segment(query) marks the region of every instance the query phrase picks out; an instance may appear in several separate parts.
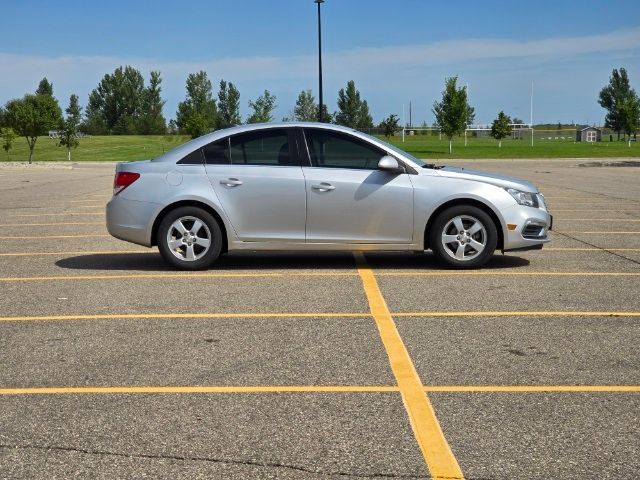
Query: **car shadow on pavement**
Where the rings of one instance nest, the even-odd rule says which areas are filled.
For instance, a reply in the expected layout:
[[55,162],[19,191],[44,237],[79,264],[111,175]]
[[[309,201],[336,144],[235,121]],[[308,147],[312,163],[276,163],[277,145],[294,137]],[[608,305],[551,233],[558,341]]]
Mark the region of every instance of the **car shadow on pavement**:
[[[235,252],[230,254],[222,255],[208,271],[288,270],[297,269],[318,270],[325,269],[352,270],[356,267],[353,255],[348,252]],[[91,254],[74,256],[59,260],[54,264],[60,268],[76,270],[116,271],[154,271],[159,272],[174,271],[173,267],[164,262],[160,254],[151,251],[149,253],[113,254]],[[369,252],[365,256],[372,269],[389,270],[407,270],[411,269],[446,270],[447,268],[438,263],[430,252],[425,253]],[[505,269],[526,267],[530,264],[529,260],[519,257],[496,254],[482,269]]]

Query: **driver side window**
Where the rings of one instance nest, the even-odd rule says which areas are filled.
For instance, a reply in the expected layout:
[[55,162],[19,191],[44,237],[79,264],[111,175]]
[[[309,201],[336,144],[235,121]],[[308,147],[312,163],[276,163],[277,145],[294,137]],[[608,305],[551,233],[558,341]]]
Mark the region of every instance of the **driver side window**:
[[335,168],[358,169],[376,170],[379,160],[387,153],[340,132],[312,129],[305,129],[304,131],[312,166],[324,168]]

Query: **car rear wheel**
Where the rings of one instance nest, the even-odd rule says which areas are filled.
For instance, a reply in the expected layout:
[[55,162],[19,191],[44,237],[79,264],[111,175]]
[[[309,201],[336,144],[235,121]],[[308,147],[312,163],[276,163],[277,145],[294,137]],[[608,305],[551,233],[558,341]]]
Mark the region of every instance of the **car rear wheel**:
[[159,250],[165,261],[180,269],[187,270],[196,270],[208,268],[219,257],[222,246],[222,235],[220,227],[214,217],[205,210],[195,207],[181,207],[169,212],[162,220],[159,226],[157,241]]
[[447,265],[456,268],[475,268],[484,265],[492,256],[496,248],[498,236],[495,223],[486,213],[477,207],[469,206],[456,206],[447,209],[439,214],[432,226],[430,237],[430,245],[438,260]]

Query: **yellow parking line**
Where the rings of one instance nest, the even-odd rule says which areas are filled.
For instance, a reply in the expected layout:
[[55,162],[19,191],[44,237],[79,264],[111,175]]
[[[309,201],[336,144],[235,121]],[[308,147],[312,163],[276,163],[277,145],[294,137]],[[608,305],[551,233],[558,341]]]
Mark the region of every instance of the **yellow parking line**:
[[592,221],[615,222],[640,222],[640,219],[635,219],[631,218],[627,219],[595,218],[558,218],[554,217],[554,222],[557,221]]
[[51,213],[29,214],[12,214],[12,216],[17,217],[29,217],[52,216],[74,216],[91,215],[95,216],[96,215],[104,215],[104,211],[99,212],[80,212],[58,213]]
[[438,276],[479,276],[483,277],[490,276],[524,276],[529,277],[552,276],[592,276],[596,277],[611,276],[640,276],[640,272],[563,272],[517,271],[497,270],[487,271],[484,270],[480,271],[395,271],[391,272],[381,271],[375,273],[379,276],[425,276],[429,277]]
[[54,256],[77,255],[85,255],[130,254],[143,254],[156,253],[158,251],[146,249],[148,250],[130,251],[126,250],[120,251],[79,251],[57,252],[20,252],[0,253],[0,257],[25,256],[31,257],[34,256]]
[[51,226],[68,225],[66,226],[73,225],[75,226],[80,225],[104,225],[104,222],[55,222],[53,223],[24,223],[4,224],[0,224],[0,227],[14,227],[37,226]]
[[394,322],[371,269],[367,266],[366,261],[362,253],[355,253],[357,266],[371,310],[377,326],[405,405],[414,434],[433,478],[442,478],[463,479],[462,472],[445,438],[432,406]]
[[69,321],[92,320],[125,320],[148,319],[216,319],[253,318],[365,318],[370,317],[370,312],[360,312],[346,313],[342,312],[322,313],[310,312],[302,313],[290,313],[286,312],[274,313],[258,313],[248,312],[246,313],[150,313],[128,314],[101,314],[55,315],[33,316],[10,316],[0,317],[0,322],[39,321]]
[[[598,202],[594,203],[586,202],[568,202],[558,202],[558,206],[583,206],[587,207],[598,206],[607,206],[614,207],[622,204],[628,206],[625,202]],[[549,205],[553,210],[555,202],[549,202]]]
[[551,213],[562,212],[584,212],[582,213],[591,212],[596,212],[600,213],[605,212],[616,212],[614,213],[623,212],[639,212],[635,209],[617,209],[613,210],[609,209],[551,209]]
[[[0,282],[60,281],[97,280],[147,279],[187,278],[191,279],[236,278],[303,277],[348,277],[357,276],[358,274],[350,271],[302,272],[284,272],[247,273],[219,273],[211,272],[201,273],[185,272],[146,274],[116,274],[36,276],[30,277],[0,277]],[[377,272],[378,276],[422,276],[431,277],[454,276],[517,276],[535,277],[546,276],[611,277],[640,276],[640,272],[559,272],[511,271],[499,270],[497,271],[419,271]]]
[[54,239],[77,238],[102,237],[110,237],[110,234],[81,234],[77,235],[59,235],[27,236],[0,236],[0,240],[20,240],[43,239]]
[[558,233],[585,234],[640,234],[640,231],[576,231],[568,230],[566,231],[560,232]]
[[[0,253],[0,257],[7,256],[54,256],[77,255],[104,255],[127,254],[158,254],[157,250],[151,249],[143,250],[115,250],[93,251],[69,251],[47,252],[18,252]],[[592,251],[605,253],[608,251],[620,252],[629,251],[631,252],[640,251],[640,248],[616,248],[578,247],[545,247],[542,252],[553,251]],[[500,273],[500,275],[508,274],[515,275],[525,273],[509,272],[504,273]],[[15,226],[21,225],[39,225],[37,224],[16,224]],[[449,274],[473,274],[471,273],[452,273]],[[57,224],[40,224],[43,225],[59,225]],[[570,275],[575,273],[565,273],[565,275]],[[13,226],[15,225],[0,225],[0,226]],[[98,222],[95,224],[103,224],[103,222]],[[549,272],[544,272],[544,274],[549,274]],[[439,273],[441,275],[447,273]],[[530,273],[525,274],[530,276]],[[541,274],[539,271],[537,274]],[[381,274],[384,275],[383,271]]]
[[347,393],[368,392],[375,393],[398,392],[400,388],[392,386],[173,386],[113,386],[109,387],[41,387],[19,388],[0,388],[0,395],[21,395],[44,394],[54,395],[63,394],[174,394],[197,393]]
[[607,248],[585,247],[548,247],[543,250],[546,251],[597,251],[605,253],[613,251],[640,251],[640,248]]
[[[396,386],[351,385],[305,386],[279,386],[120,386],[98,387],[37,387],[15,388],[0,388],[0,395],[28,395],[97,394],[175,394],[228,393],[389,393],[400,392],[400,388]],[[501,386],[485,385],[474,386],[457,385],[453,386],[424,386],[424,392],[440,392],[455,393],[478,392],[537,393],[552,392],[587,393],[610,392],[615,393],[640,392],[640,386],[634,385],[508,385]]]
[[132,279],[155,279],[178,278],[203,279],[204,278],[258,278],[303,276],[308,277],[335,276],[357,276],[357,273],[347,271],[345,272],[285,272],[263,273],[171,273],[149,274],[127,274],[105,275],[81,275],[18,277],[0,277],[0,282],[17,282],[40,281],[66,281],[89,280],[109,280]]
[[[245,318],[364,318],[372,316],[371,312],[267,312],[223,313],[216,312],[202,313],[164,313],[151,312],[147,313],[125,314],[90,314],[58,315],[24,316],[10,316],[0,317],[0,322],[39,321],[71,321],[94,320],[182,319],[222,319]],[[640,311],[424,311],[422,312],[393,312],[392,315],[396,317],[441,318],[472,317],[529,317],[533,316],[542,317],[640,317]]]
[[447,317],[519,317],[525,316],[530,317],[588,317],[600,316],[603,317],[640,317],[640,311],[425,311],[423,312],[394,312],[393,315],[397,317],[434,317],[438,318]]
[[486,386],[425,386],[425,391],[430,392],[512,392],[585,392],[640,392],[640,386],[636,385],[545,385]]
[[[0,395],[59,395],[70,394],[74,395],[91,394],[189,394],[218,393],[389,393],[400,392],[400,388],[396,386],[371,386],[367,385],[341,386],[331,385],[327,386],[120,386],[98,387],[37,387],[15,388],[0,388]],[[478,392],[537,393],[552,392],[587,393],[610,392],[615,393],[640,392],[640,386],[634,385],[536,385],[519,385],[493,386],[489,385],[473,386],[458,385],[460,386],[424,386],[424,392],[440,392],[455,393]]]

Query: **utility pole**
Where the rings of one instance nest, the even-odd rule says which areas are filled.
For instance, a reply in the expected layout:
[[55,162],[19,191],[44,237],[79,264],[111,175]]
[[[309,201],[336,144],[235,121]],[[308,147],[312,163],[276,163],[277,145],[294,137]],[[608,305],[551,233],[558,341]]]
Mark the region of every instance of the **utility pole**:
[[319,82],[319,98],[318,117],[318,121],[322,122],[324,118],[323,97],[322,63],[321,36],[321,12],[320,7],[324,0],[313,0],[317,5],[318,32],[318,60]]
[[531,146],[533,147],[534,138],[533,121],[533,80],[531,83],[530,108],[530,118],[531,138]]

